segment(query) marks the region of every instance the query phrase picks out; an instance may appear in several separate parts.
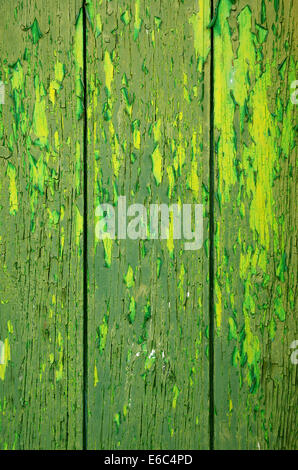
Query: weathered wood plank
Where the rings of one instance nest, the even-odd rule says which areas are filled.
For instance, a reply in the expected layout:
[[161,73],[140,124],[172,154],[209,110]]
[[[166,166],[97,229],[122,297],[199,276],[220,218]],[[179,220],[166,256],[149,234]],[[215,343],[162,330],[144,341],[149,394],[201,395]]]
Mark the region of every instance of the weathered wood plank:
[[215,243],[216,253],[216,274],[215,278],[216,306],[215,363],[215,448],[288,449],[297,448],[297,395],[296,391],[297,367],[290,362],[290,344],[298,337],[296,314],[297,259],[295,233],[297,221],[295,153],[294,146],[295,109],[290,99],[292,83],[295,79],[295,70],[297,35],[297,6],[292,0],[276,1],[263,0],[259,2],[243,0],[237,2],[222,1],[215,29],[215,117],[216,193],[217,206]]
[[209,165],[210,32],[206,27],[210,20],[210,2],[201,0],[163,2],[88,0],[89,22],[87,68],[88,90],[88,217],[88,274],[89,278],[88,331],[89,382],[88,387],[88,448],[124,449],[207,448],[209,444],[208,423],[208,324],[208,228],[205,222],[204,247],[198,251],[184,251],[184,240],[116,240],[103,242],[95,239],[96,207],[105,202],[117,205],[119,196],[127,196],[127,204],[140,203],[148,207],[150,203],[204,203],[206,220],[208,215]]
[[1,216],[0,223],[0,338],[6,345],[5,362],[0,367],[0,449],[82,448],[82,442],[82,226],[82,149],[83,125],[80,119],[82,111],[82,20],[76,18],[81,2],[76,0],[33,1],[28,0],[11,2],[1,0],[0,37],[0,79],[5,83],[5,104],[0,106],[0,168],[1,180],[0,203]]

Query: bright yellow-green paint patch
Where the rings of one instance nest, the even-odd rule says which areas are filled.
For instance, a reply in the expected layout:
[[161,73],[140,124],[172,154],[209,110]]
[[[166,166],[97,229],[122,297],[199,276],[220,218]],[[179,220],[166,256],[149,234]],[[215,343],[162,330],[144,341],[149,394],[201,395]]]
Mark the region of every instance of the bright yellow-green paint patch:
[[188,185],[189,187],[192,191],[196,200],[198,201],[199,197],[200,185],[200,181],[198,175],[198,164],[195,158],[194,158],[191,163],[191,171],[190,175],[188,179]]
[[124,280],[128,288],[129,288],[133,287],[135,282],[134,279],[134,275],[133,270],[131,266],[132,265],[129,265],[127,273],[124,277]]
[[114,75],[114,69],[110,54],[106,49],[104,56],[104,64],[105,80],[106,86],[109,92],[110,94],[111,92],[111,85],[113,81]]
[[77,206],[76,209],[76,238],[75,236],[77,246],[80,246],[80,242],[81,236],[83,232],[83,218]]
[[112,158],[112,163],[114,175],[117,179],[119,177],[119,173],[121,165],[121,160],[122,162],[123,158],[120,147],[118,137],[116,133],[112,122],[110,121],[109,125],[109,129],[111,138]]
[[98,372],[96,364],[94,366],[94,387],[96,387],[99,382],[98,376]]
[[17,213],[18,209],[18,198],[16,184],[16,169],[9,161],[8,163],[7,170],[7,174],[9,178],[10,182],[9,184],[10,204],[10,213],[11,215],[15,215]]
[[96,31],[97,35],[101,33],[102,31],[102,24],[101,15],[98,13],[96,16]]
[[141,138],[140,131],[138,129],[134,129],[133,138],[134,143],[134,147],[139,150],[141,145]]
[[13,334],[14,330],[13,331],[13,326],[10,320],[9,319],[7,323],[8,331],[10,334]]
[[55,76],[56,80],[62,83],[62,82],[64,78],[64,66],[61,62],[57,61],[55,65]]
[[[113,240],[108,236],[107,236],[103,238],[103,242],[105,255],[105,262],[108,267],[110,267],[111,266],[112,258]],[[108,233],[107,235],[109,235]]]
[[0,364],[0,378],[3,382],[5,378],[5,374],[8,363],[11,359],[11,354],[9,340],[8,338],[5,338],[4,343],[4,364]]
[[177,400],[180,392],[176,384],[175,384],[173,388],[174,397],[173,398],[172,405],[173,409],[175,409],[177,404]]
[[222,301],[222,293],[221,288],[218,283],[219,282],[215,282],[215,291],[216,299],[215,303],[216,307],[215,312],[216,310],[216,321],[217,330],[218,334],[221,327],[222,319],[222,308],[223,310]]
[[24,75],[23,68],[19,60],[14,68],[13,68],[11,81],[12,89],[15,90],[21,90],[24,86]]
[[140,17],[140,0],[135,0],[135,17],[134,28],[135,32],[134,37],[136,39],[140,30],[142,23],[142,21]]
[[158,185],[161,183],[163,175],[163,158],[160,152],[158,144],[152,155],[153,170],[153,174],[155,178],[156,184]]
[[206,2],[202,2],[198,0],[197,5],[197,13],[193,13],[189,19],[189,23],[193,26],[194,42],[194,46],[196,54],[197,59],[200,58],[201,60],[199,64],[199,71],[202,71],[203,62],[206,58],[208,54],[209,50],[208,43],[205,39],[205,32],[206,26],[209,22],[210,14],[210,7]]

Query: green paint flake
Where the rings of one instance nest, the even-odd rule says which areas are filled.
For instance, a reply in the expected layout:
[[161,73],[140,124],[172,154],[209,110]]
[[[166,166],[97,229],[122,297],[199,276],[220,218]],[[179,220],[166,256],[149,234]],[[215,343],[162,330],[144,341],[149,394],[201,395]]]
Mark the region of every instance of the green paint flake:
[[274,303],[274,309],[275,313],[279,319],[280,321],[284,322],[286,318],[286,312],[284,308],[283,307],[282,298],[278,296],[275,300]]
[[103,29],[101,17],[99,13],[96,16],[96,37],[100,36],[101,32],[102,34],[102,29]]
[[3,382],[5,379],[6,368],[8,367],[8,363],[11,359],[11,351],[10,347],[9,338],[5,338],[3,342],[4,342],[4,364],[0,364],[0,378]]
[[126,25],[128,25],[130,23],[131,19],[129,12],[126,10],[123,14],[122,12],[121,18],[120,16],[122,22]]
[[39,24],[36,18],[35,19],[33,23],[30,27],[22,29],[25,31],[31,31],[32,39],[32,41],[34,45],[38,43],[38,42],[43,36],[43,35],[39,27]]
[[126,283],[127,287],[128,288],[129,288],[133,287],[135,283],[134,279],[134,275],[133,270],[131,266],[132,265],[129,265],[127,273],[124,277],[124,282]]
[[108,96],[112,95],[111,94],[111,85],[113,81],[114,77],[114,69],[110,53],[107,51],[105,51],[104,60],[104,67],[105,77],[106,87],[108,91]]
[[81,236],[83,232],[83,218],[77,206],[76,209],[76,226],[75,224],[76,230],[76,234],[75,236],[76,244],[79,248],[80,244]]
[[50,227],[58,225],[60,219],[60,215],[58,211],[54,210],[52,211],[49,209],[47,209],[48,214],[49,218],[49,225]]
[[173,409],[175,409],[177,404],[177,400],[180,393],[180,392],[176,384],[175,384],[173,388],[173,392],[174,396],[173,398],[172,405]]
[[140,121],[138,120],[134,120],[132,124],[133,133],[133,137],[134,147],[139,150],[140,148],[141,141],[140,130],[139,131],[140,125]]
[[11,82],[12,88],[13,90],[17,90],[19,91],[23,89],[24,85],[24,74],[22,65],[20,61],[18,60],[14,66],[12,68],[12,73]]
[[286,255],[286,253],[284,252],[280,259],[280,261],[276,269],[276,275],[280,280],[280,281],[284,282],[285,280],[284,274],[287,270]]
[[261,45],[262,44],[266,41],[268,34],[268,30],[265,28],[257,24],[256,25],[257,35],[258,41]]
[[78,15],[75,27],[74,46],[74,54],[76,65],[81,69],[83,69],[83,62],[84,64],[83,55],[83,13],[82,8],[81,8]]
[[271,318],[269,325],[269,336],[272,342],[274,339],[276,334],[277,328],[276,323],[274,318]]
[[158,257],[156,262],[157,264],[157,278],[159,278],[160,277],[161,269],[163,263],[161,258],[159,257]]
[[145,328],[147,322],[150,320],[151,316],[151,306],[149,301],[147,301],[147,305],[144,308],[144,319],[143,328]]
[[96,387],[99,382],[98,373],[97,367],[95,363],[94,368],[94,387]]
[[45,186],[45,180],[47,176],[47,167],[42,157],[41,156],[37,162],[34,158],[33,158],[31,154],[28,155],[29,160],[30,170],[30,180],[34,188],[38,190],[40,194],[44,194]]
[[152,161],[153,169],[152,167],[153,175],[154,175],[157,186],[161,183],[163,175],[163,158],[161,154],[159,149],[159,145],[157,145],[151,157],[152,157]]
[[18,209],[18,198],[16,184],[16,168],[9,162],[8,161],[7,170],[7,177],[8,175],[10,181],[9,185],[10,203],[10,213],[11,215],[15,215],[17,213]]
[[140,0],[135,0],[135,13],[134,32],[134,39],[135,41],[138,37],[139,33],[141,29],[142,24],[142,20],[140,17]]
[[136,303],[134,297],[132,296],[130,300],[129,311],[128,317],[129,321],[131,324],[134,323],[136,314]]
[[233,339],[237,340],[237,326],[235,321],[234,318],[230,317],[229,320],[229,340]]
[[119,432],[119,428],[121,423],[121,417],[120,413],[116,413],[115,415],[114,413],[114,421],[116,425],[117,431],[118,432]]
[[159,31],[160,27],[161,27],[162,21],[160,17],[155,16],[154,19],[154,21],[158,31]]
[[55,65],[55,79],[61,83],[62,83],[63,80],[65,75],[65,68],[64,64],[58,61],[57,61]]
[[108,268],[111,266],[112,260],[113,240],[112,239],[107,236],[103,239],[104,253],[105,264]]

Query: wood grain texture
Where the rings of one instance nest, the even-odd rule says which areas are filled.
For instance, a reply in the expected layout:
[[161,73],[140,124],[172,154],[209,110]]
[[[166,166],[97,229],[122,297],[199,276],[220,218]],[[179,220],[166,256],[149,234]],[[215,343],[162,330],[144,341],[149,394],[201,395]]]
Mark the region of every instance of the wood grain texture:
[[297,338],[297,249],[296,242],[297,208],[295,153],[295,108],[291,102],[291,83],[295,78],[295,63],[297,59],[297,3],[290,0],[276,1],[263,0],[259,2],[243,0],[237,2],[221,1],[214,39],[215,69],[214,73],[215,89],[216,215],[215,245],[216,249],[215,288],[216,329],[215,344],[215,447],[239,449],[297,449],[297,394],[296,389],[297,367],[290,362],[290,343]]
[[208,366],[208,228],[206,223],[204,248],[199,251],[183,251],[183,241],[136,240],[118,240],[104,243],[95,239],[95,210],[99,203],[108,202],[117,206],[118,196],[127,196],[127,204],[140,203],[147,207],[151,203],[202,203],[208,211],[209,163],[210,31],[206,28],[210,20],[210,1],[161,1],[88,1],[87,79],[88,83],[88,238],[88,320],[88,377],[88,447],[111,449],[174,449],[207,448],[209,444],[208,423]]
[[[0,449],[104,449],[207,449],[213,446],[217,449],[297,449],[297,366],[290,361],[292,341],[297,340],[297,198],[296,151],[297,109],[291,99],[291,84],[296,80],[297,46],[297,6],[295,0],[168,0],[22,0],[0,0],[0,83],[0,103],[3,89],[5,101],[0,107],[0,363],[0,423]],[[140,204],[198,204],[204,204],[204,245],[199,251],[185,251],[184,240],[98,240],[95,235],[98,204],[111,203],[117,211],[120,196],[127,197],[127,205]],[[209,332],[210,312],[214,303],[214,331]]]
[[75,0],[1,1],[0,36],[0,79],[5,83],[5,104],[0,106],[0,212],[0,339],[5,342],[5,362],[0,368],[0,449],[62,449],[82,447],[82,228],[82,151],[83,129],[81,118],[82,108],[82,91],[81,78],[83,61],[82,24],[75,21],[80,2]]

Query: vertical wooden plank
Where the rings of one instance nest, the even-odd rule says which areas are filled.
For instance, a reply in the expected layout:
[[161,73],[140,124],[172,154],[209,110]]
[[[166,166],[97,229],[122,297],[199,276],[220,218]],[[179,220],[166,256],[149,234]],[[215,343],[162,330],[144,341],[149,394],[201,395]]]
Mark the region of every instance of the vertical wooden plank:
[[290,362],[292,340],[297,339],[296,303],[297,267],[295,228],[297,221],[295,153],[294,145],[295,108],[291,101],[291,84],[295,79],[295,62],[297,58],[297,24],[295,2],[288,0],[255,2],[248,0],[236,2],[221,1],[215,30],[215,124],[216,196],[217,206],[215,244],[216,252],[215,294],[216,298],[215,371],[215,448],[266,449],[297,449],[297,396],[296,389],[297,367]]
[[95,228],[99,220],[94,213],[100,203],[117,204],[120,196],[126,196],[128,206],[133,203],[143,204],[148,208],[151,203],[204,203],[205,221],[208,217],[209,165],[210,34],[207,28],[210,18],[210,1],[200,0],[163,2],[136,0],[88,0],[88,45],[87,66],[88,88],[88,227],[88,274],[89,278],[88,331],[89,342],[88,427],[88,447],[100,449],[174,449],[207,448],[209,444],[208,425],[208,324],[208,228],[205,222],[203,248],[196,251],[184,251],[184,240],[110,240],[100,241],[95,238]]
[[5,344],[5,362],[0,367],[0,449],[58,449],[81,448],[82,444],[82,218],[83,211],[82,188],[82,90],[83,43],[82,16],[76,18],[81,2],[76,0],[2,2],[0,24],[0,80],[5,84],[5,104],[0,105],[0,171],[1,175],[0,208],[0,338]]

